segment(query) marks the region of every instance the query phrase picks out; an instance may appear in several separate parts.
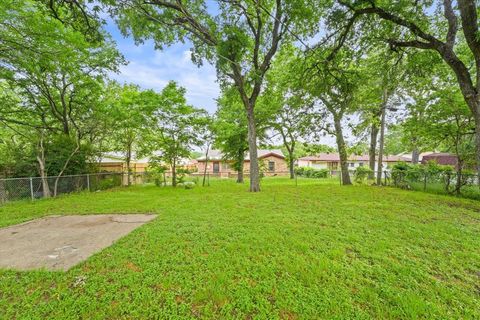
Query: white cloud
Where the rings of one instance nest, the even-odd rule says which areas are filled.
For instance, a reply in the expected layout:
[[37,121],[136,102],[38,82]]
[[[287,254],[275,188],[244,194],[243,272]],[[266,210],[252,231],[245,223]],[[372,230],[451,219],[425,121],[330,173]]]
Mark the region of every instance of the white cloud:
[[132,43],[129,44],[124,41],[118,47],[129,61],[128,65],[121,67],[119,74],[112,74],[111,77],[120,82],[134,83],[139,85],[144,88],[152,89],[159,91],[171,80],[176,81],[181,86],[185,87],[187,91],[187,102],[195,106],[204,108],[213,113],[217,107],[214,99],[218,97],[219,91],[219,87],[216,81],[216,72],[214,67],[208,64],[198,67],[191,62],[190,57],[190,52],[182,45],[173,46],[162,51],[154,50],[151,43],[142,45],[137,47]]

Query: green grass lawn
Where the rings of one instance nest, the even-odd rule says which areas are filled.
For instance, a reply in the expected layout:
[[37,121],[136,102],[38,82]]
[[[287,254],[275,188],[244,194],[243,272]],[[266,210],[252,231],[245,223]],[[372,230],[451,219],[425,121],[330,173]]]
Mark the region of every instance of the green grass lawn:
[[298,186],[288,179],[274,178],[262,181],[263,191],[257,194],[247,193],[247,185],[237,185],[231,181],[213,181],[210,187],[187,190],[147,186],[65,196],[57,199],[15,203],[0,207],[0,227],[51,214],[85,214],[154,212],[159,215],[155,220],[139,228],[113,245],[66,272],[21,272],[0,269],[0,319],[82,318],[87,319],[189,318],[288,319],[419,319],[480,319],[480,203],[470,200],[398,189],[363,186],[341,187],[337,181],[299,180]]

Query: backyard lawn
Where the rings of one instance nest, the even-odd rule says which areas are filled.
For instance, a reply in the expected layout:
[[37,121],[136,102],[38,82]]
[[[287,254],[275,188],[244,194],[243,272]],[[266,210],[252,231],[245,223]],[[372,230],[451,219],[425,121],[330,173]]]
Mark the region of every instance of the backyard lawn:
[[117,213],[156,213],[158,217],[66,272],[0,270],[0,319],[82,318],[87,319],[189,318],[290,319],[370,319],[410,319],[419,318],[442,319],[480,319],[480,202],[412,191],[364,186],[339,186],[338,181],[306,179],[296,182],[281,178],[263,179],[261,193],[247,193],[247,185],[237,185],[231,180],[213,180],[210,187],[189,190],[143,186],[66,196],[56,199],[14,203],[0,207],[0,226],[7,226],[47,215]]

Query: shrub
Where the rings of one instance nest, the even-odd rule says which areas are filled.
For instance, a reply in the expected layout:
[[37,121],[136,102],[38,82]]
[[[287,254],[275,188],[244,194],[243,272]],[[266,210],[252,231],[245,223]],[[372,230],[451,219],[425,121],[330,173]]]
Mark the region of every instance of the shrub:
[[373,172],[369,167],[361,166],[359,168],[358,166],[354,172],[354,176],[355,182],[360,184],[364,183]]
[[97,188],[99,190],[104,190],[112,188],[116,186],[116,184],[114,180],[114,178],[107,178],[100,181],[99,182]]
[[329,175],[329,170],[327,169],[316,169],[309,167],[297,167],[295,170],[296,175],[309,178],[327,178]]
[[296,175],[301,176],[305,175],[304,174],[305,167],[295,167],[294,171]]
[[186,180],[186,175],[187,175],[191,172],[187,169],[180,168],[176,169],[176,178],[177,184],[183,184]]

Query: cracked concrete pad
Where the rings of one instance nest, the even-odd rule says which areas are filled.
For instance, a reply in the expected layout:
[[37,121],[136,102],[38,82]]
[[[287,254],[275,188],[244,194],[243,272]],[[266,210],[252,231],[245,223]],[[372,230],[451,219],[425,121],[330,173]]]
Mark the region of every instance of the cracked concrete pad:
[[0,229],[0,268],[23,270],[28,270],[44,268],[48,270],[67,270],[78,263],[86,259],[93,254],[111,245],[118,239],[124,236],[145,223],[154,219],[157,215],[147,214],[128,214],[124,215],[114,214],[107,215],[87,215],[53,216],[34,220],[21,224]]

